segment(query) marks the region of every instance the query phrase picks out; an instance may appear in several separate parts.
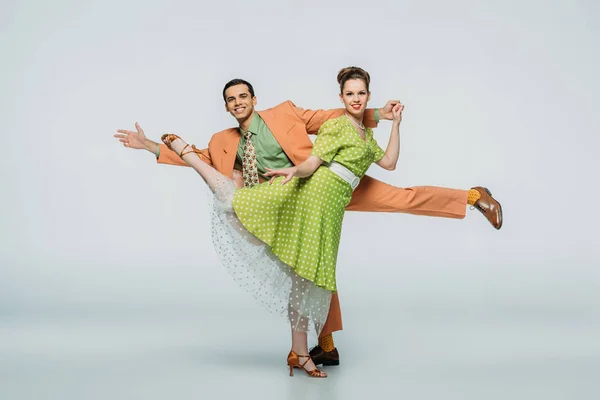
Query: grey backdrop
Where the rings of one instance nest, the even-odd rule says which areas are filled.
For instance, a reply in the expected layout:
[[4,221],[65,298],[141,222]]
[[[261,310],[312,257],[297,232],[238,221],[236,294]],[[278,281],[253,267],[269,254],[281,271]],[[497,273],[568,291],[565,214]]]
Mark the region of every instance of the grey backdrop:
[[[11,399],[66,398],[174,398],[287,397],[357,398],[394,393],[415,398],[594,398],[599,388],[592,380],[600,369],[600,284],[597,224],[598,174],[599,6],[591,1],[392,1],[216,2],[150,1],[3,1],[0,7],[0,130],[2,134],[0,232],[0,391]],[[396,172],[372,168],[369,174],[397,186],[434,185],[462,188],[486,184],[503,204],[506,225],[497,233],[477,211],[469,211],[465,221],[392,214],[347,213],[337,270],[346,330],[334,337],[342,355],[342,367],[327,369],[331,377],[318,383],[303,377],[287,378],[284,362],[289,340],[285,321],[264,313],[220,268],[209,237],[207,189],[192,170],[156,165],[150,153],[125,149],[111,137],[117,128],[131,128],[137,120],[153,140],[171,131],[200,146],[215,132],[236,124],[224,110],[221,94],[223,83],[236,76],[254,83],[260,110],[290,99],[303,108],[340,107],[335,78],[340,67],[357,64],[372,73],[372,107],[397,98],[407,105],[401,129],[401,155]],[[385,146],[391,125],[384,121],[376,131],[377,140]]]

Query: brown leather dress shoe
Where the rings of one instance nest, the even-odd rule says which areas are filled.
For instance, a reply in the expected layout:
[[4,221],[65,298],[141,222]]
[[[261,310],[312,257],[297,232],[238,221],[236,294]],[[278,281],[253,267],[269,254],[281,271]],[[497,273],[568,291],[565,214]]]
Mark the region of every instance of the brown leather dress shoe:
[[477,190],[481,195],[480,199],[475,202],[474,207],[480,211],[494,227],[498,230],[502,227],[503,221],[502,207],[498,201],[493,198],[491,192],[487,188],[483,187],[474,187],[471,189]]
[[326,352],[319,346],[315,346],[309,353],[315,365],[334,366],[339,365],[339,355],[336,347],[331,352]]

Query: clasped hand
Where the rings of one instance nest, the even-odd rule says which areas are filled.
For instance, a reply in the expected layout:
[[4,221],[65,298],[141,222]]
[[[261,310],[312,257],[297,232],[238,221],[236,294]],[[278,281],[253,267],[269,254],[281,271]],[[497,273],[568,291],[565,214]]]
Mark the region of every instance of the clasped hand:
[[400,123],[402,120],[402,113],[404,109],[404,105],[400,103],[397,103],[392,109],[392,116],[393,122]]

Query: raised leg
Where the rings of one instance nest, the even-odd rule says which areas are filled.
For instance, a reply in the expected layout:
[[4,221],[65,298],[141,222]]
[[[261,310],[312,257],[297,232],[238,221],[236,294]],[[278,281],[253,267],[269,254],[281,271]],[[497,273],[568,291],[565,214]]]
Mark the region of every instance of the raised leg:
[[170,149],[179,154],[182,159],[200,175],[217,197],[221,199],[226,194],[231,195],[230,190],[224,190],[224,187],[231,186],[232,179],[222,174],[212,166],[206,163],[198,156],[199,150],[197,150],[192,146],[188,145],[185,141],[176,135],[170,134],[163,135],[162,140]]

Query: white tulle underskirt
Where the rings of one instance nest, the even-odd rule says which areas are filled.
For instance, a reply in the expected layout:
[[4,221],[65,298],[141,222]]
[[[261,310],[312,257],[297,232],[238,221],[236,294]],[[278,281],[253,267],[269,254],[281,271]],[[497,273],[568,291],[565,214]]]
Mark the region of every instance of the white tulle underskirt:
[[259,240],[244,227],[236,215],[232,205],[236,187],[230,179],[223,177],[213,188],[214,200],[211,212],[211,229],[214,246],[221,261],[237,283],[254,296],[263,307],[274,313],[287,316],[293,331],[309,332],[314,328],[315,334],[319,334],[325,323],[329,310],[332,292],[317,286],[311,281],[297,275],[291,267],[282,262],[273,254],[269,245]]

